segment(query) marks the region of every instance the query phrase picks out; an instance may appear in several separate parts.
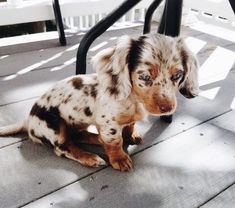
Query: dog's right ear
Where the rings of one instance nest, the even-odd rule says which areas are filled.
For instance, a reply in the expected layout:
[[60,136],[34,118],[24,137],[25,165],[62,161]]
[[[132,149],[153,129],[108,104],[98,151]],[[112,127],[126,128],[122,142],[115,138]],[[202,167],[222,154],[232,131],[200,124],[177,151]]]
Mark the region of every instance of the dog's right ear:
[[181,94],[187,98],[192,98],[198,95],[199,91],[198,78],[198,73],[199,65],[196,57],[187,47],[183,39],[181,38],[179,38],[177,44],[178,42],[178,48],[181,59],[182,64],[184,69],[184,77],[181,83],[180,82],[179,90]]
[[118,41],[116,46],[112,48],[108,48],[101,51],[96,55],[92,58],[93,65],[96,70],[98,77],[99,82],[102,92],[108,96],[118,100],[122,100],[128,97],[131,91],[130,75],[127,62],[127,58],[131,42],[131,38],[127,36],[122,36]]

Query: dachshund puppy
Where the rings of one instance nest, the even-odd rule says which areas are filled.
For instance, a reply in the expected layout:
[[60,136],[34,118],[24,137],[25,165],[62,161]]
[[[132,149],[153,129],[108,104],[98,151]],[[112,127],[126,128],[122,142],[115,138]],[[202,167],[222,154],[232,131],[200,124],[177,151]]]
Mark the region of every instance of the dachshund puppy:
[[[0,135],[9,135],[23,131],[27,131],[30,138],[35,142],[48,144],[53,147],[56,154],[60,156],[64,156],[77,161],[84,165],[96,167],[105,164],[104,160],[96,154],[88,152],[78,148],[71,136],[72,132],[76,132],[78,136],[75,138],[77,142],[93,143],[102,145],[113,168],[122,171],[127,171],[131,170],[133,166],[132,161],[128,154],[122,149],[123,137],[126,137],[134,143],[138,143],[142,140],[134,128],[135,122],[142,119],[147,113],[159,116],[172,114],[175,110],[177,105],[176,96],[176,92],[180,91],[185,97],[190,98],[195,97],[198,93],[198,65],[195,57],[186,46],[182,38],[173,38],[158,34],[150,34],[133,38],[126,36],[121,37],[113,48],[107,48],[97,54],[93,59],[93,64],[97,73],[93,74],[72,76],[57,83],[36,101],[32,108],[29,116],[24,122],[4,127],[0,129]],[[98,131],[98,134],[91,133],[86,129],[91,125],[95,125]]]

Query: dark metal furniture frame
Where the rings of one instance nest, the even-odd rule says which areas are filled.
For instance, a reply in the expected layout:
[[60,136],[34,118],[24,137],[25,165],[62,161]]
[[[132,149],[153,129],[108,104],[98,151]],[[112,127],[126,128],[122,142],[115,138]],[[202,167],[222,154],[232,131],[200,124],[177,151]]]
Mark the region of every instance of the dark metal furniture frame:
[[64,46],[68,43],[66,43],[66,39],[64,29],[62,17],[60,7],[59,0],[52,0],[52,2],[55,18],[57,29],[59,36],[59,41],[62,46]]
[[[76,69],[76,74],[86,74],[86,59],[88,50],[93,41],[102,34],[120,18],[138,3],[142,0],[125,0],[118,8],[114,10],[107,16],[99,22],[86,33],[81,41],[77,52]],[[159,33],[174,37],[180,35],[180,30],[182,11],[182,6],[183,0],[165,0],[165,5],[164,9],[158,30]],[[53,0],[53,6],[55,14],[56,21],[59,34],[59,38],[61,45],[66,45],[66,41],[60,9],[59,0]],[[146,13],[144,26],[143,33],[145,34],[150,32],[151,28],[151,24],[152,16],[154,12],[163,0],[153,0],[152,4],[148,8]],[[161,119],[169,123],[172,122],[172,115],[168,116],[162,116]],[[231,7],[235,13],[235,0],[229,0]]]

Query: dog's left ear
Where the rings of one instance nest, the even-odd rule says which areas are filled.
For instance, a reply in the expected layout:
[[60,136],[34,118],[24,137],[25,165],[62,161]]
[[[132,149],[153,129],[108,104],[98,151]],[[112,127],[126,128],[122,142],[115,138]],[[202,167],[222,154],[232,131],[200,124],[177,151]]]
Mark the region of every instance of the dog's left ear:
[[118,41],[114,48],[108,48],[103,50],[93,57],[92,61],[93,65],[97,72],[98,76],[99,83],[102,91],[104,93],[108,96],[117,100],[122,100],[128,97],[131,92],[131,88],[130,75],[127,63],[127,58],[131,42],[131,38],[127,36],[122,36]]
[[179,51],[179,56],[180,54],[182,64],[184,69],[184,76],[180,83],[179,88],[180,93],[187,98],[193,98],[197,96],[199,92],[198,77],[198,73],[199,65],[196,57],[187,47],[182,37],[177,40],[177,47]]

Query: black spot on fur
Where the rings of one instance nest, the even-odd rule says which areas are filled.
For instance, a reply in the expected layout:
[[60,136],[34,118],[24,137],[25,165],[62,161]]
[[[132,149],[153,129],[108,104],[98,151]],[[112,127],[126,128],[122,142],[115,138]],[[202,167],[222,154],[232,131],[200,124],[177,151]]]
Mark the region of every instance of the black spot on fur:
[[85,115],[89,117],[92,116],[92,113],[89,107],[86,107],[84,110]]
[[61,118],[60,117],[60,113],[57,107],[50,107],[49,109],[45,109],[47,108],[39,106],[36,102],[32,108],[30,114],[32,116],[36,116],[41,120],[45,121],[47,123],[47,127],[54,130],[56,134],[57,132],[58,134],[60,126],[60,122]]
[[146,36],[142,36],[137,40],[132,40],[129,53],[127,57],[127,60],[128,66],[131,72],[132,71],[136,69],[136,68],[140,62],[141,55],[143,50],[143,47],[145,43]]
[[157,56],[157,57],[159,61],[159,62],[163,62],[163,56],[162,51],[158,51]]
[[107,74],[109,74],[110,78],[110,85],[107,89],[112,97],[113,95],[116,96],[120,93],[118,88],[117,88],[119,80],[119,75],[117,74],[118,75],[113,75],[112,72],[112,70],[108,71]]
[[33,137],[35,137],[35,133],[33,129],[32,130],[31,128],[30,133]]
[[96,98],[97,94],[97,88],[98,84],[93,84],[95,85],[91,85],[91,92],[90,93],[91,97]]
[[48,103],[49,102],[51,98],[50,94],[47,98]]
[[86,96],[90,95],[89,94],[89,91],[87,85],[85,88],[84,86],[84,91],[83,91]]
[[81,77],[74,77],[74,79],[73,77],[71,81],[73,86],[73,87],[78,90],[80,90],[84,85],[83,86],[83,81]]
[[105,118],[105,115],[102,115],[102,118]]
[[70,99],[72,96],[70,93],[67,98],[62,102],[66,104],[72,99]]
[[112,128],[110,130],[110,134],[115,135],[117,132],[117,130]]
[[68,118],[70,119],[68,120],[73,120],[74,121],[75,120],[70,114]]
[[112,95],[116,96],[120,93],[119,90],[115,87],[110,87],[108,88],[110,95]]

